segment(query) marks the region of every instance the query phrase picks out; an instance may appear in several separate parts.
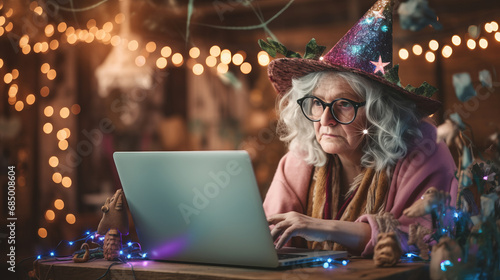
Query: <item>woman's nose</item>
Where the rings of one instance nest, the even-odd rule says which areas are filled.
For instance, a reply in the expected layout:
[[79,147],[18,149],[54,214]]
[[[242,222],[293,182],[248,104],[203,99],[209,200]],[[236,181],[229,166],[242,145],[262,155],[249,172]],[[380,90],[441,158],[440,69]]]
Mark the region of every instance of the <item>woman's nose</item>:
[[338,123],[333,116],[331,111],[329,107],[325,107],[321,116],[320,123],[323,126],[335,125]]

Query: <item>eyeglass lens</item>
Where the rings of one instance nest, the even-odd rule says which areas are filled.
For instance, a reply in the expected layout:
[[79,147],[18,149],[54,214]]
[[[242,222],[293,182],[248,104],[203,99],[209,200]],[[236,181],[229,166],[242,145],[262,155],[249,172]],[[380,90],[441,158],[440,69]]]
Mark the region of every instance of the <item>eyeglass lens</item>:
[[[338,121],[344,123],[348,123],[352,121],[355,117],[355,109],[352,103],[348,102],[350,101],[340,99],[334,102],[331,106],[331,111]],[[326,104],[321,102],[318,98],[312,97],[308,97],[303,100],[302,105],[302,109],[304,113],[310,120],[314,121],[318,121],[320,120],[326,106]]]

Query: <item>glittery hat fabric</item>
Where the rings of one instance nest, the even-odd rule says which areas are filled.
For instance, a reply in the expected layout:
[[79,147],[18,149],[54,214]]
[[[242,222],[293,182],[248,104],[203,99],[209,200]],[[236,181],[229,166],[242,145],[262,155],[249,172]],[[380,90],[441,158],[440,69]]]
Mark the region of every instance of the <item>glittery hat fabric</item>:
[[321,60],[297,58],[284,58],[272,60],[268,67],[268,74],[270,80],[279,94],[285,94],[291,87],[291,82],[293,78],[301,77],[313,72],[328,71],[342,71],[355,73],[378,82],[394,90],[414,102],[419,110],[425,114],[431,114],[438,110],[441,104],[440,102],[408,91],[396,84],[390,82],[383,77],[386,71],[392,68],[392,22],[393,0],[378,0],[364,15],[337,43]]

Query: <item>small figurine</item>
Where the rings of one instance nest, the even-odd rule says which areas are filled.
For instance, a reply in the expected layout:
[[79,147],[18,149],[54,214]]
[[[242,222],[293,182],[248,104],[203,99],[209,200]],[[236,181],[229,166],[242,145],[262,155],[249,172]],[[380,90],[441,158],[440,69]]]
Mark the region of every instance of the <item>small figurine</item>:
[[103,247],[103,252],[105,260],[116,260],[119,256],[119,252],[122,248],[122,235],[128,235],[129,231],[128,215],[124,204],[123,193],[121,189],[118,189],[112,197],[107,199],[101,210],[103,212],[103,216],[98,226],[97,231],[97,235],[105,235]]
[[420,257],[424,260],[429,260],[429,247],[425,241],[424,240],[424,236],[425,236],[432,233],[433,232],[429,229],[417,223],[418,224],[411,224],[409,227],[408,240],[408,244],[410,245],[415,244],[418,248],[420,252],[419,257]]
[[461,266],[457,265],[462,261],[462,251],[461,247],[457,243],[457,242],[446,236],[440,237],[439,243],[433,246],[431,254],[431,258],[429,270],[430,270],[430,278],[433,280],[460,279],[459,274]]
[[398,222],[391,213],[386,212],[375,216],[379,229],[379,233],[377,237],[377,241],[376,245],[374,249],[374,254],[373,258],[375,265],[379,267],[386,266],[394,266],[399,262],[402,252],[399,239],[397,234],[398,230],[397,227],[399,223]]
[[421,199],[415,202],[408,208],[403,211],[403,215],[410,217],[420,217],[431,213],[435,209],[445,207],[448,205],[451,198],[449,194],[442,191],[438,191],[435,187],[431,187],[422,195]]

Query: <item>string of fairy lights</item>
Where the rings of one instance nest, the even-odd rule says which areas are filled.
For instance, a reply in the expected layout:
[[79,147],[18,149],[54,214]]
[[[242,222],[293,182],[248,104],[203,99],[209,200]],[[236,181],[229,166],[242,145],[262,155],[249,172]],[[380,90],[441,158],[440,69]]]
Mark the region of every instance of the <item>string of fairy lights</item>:
[[[139,41],[126,39],[114,34],[117,26],[125,22],[125,15],[119,12],[113,20],[106,22],[99,27],[95,19],[91,19],[86,22],[86,28],[81,29],[70,26],[63,21],[57,24],[47,23],[43,28],[43,36],[38,36],[36,41],[27,34],[20,36],[18,46],[22,54],[26,55],[33,53],[43,55],[53,51],[57,51],[63,44],[74,45],[80,43],[90,44],[95,42],[115,47],[121,45],[130,51],[131,55],[139,52],[134,61],[137,67],[142,67],[151,62],[160,70],[170,67],[180,67],[184,65],[196,75],[201,75],[209,71],[218,75],[223,75],[231,69],[237,68],[242,74],[250,74],[253,68],[252,64],[246,60],[247,56],[246,52],[242,50],[232,52],[217,45],[213,45],[207,50],[202,52],[198,47],[190,47],[187,58],[169,46],[150,41],[142,45]],[[38,99],[49,97],[51,90],[48,86],[43,86],[38,93],[20,93],[20,70],[15,68],[8,71],[4,65],[4,60],[0,57],[0,69],[6,72],[3,77],[3,81],[8,87],[8,102],[17,112],[21,112],[29,106],[33,106]],[[489,42],[487,37],[474,35],[480,33],[477,26],[471,26],[464,36],[453,35],[450,40],[450,44],[444,45],[441,49],[441,55],[445,58],[450,58],[453,53],[453,46],[458,47],[463,43],[471,50],[488,48]],[[398,53],[401,60],[406,60],[412,55],[418,57],[424,54],[425,59],[432,64],[436,58],[436,53],[439,49],[439,42],[433,38],[428,45],[429,50],[424,53],[424,47],[418,44],[412,46],[411,51],[406,48],[401,48]],[[42,131],[48,135],[55,135],[59,151],[66,151],[69,146],[68,138],[72,135],[72,131],[66,127],[56,129],[53,123],[48,120],[42,126]],[[80,104],[70,104],[59,109],[49,105],[43,108],[43,115],[48,118],[59,116],[63,120],[68,119],[71,115],[76,116],[81,112]],[[59,157],[52,155],[47,160],[48,165],[53,168],[52,181],[66,188],[72,187],[73,182],[70,176],[56,171],[60,161]],[[0,16],[0,37],[5,36],[14,29],[14,22],[12,18],[15,11],[11,8],[4,8],[4,4],[0,0],[0,9],[3,15]],[[62,211],[65,207],[64,199],[58,198],[53,201],[54,209],[46,209],[44,217],[47,222],[55,221],[57,211]],[[492,21],[484,24],[484,29],[487,34],[493,34],[493,39],[500,43],[500,35],[498,22]],[[46,62],[40,66],[40,71],[48,81],[53,81],[57,76],[57,70]],[[29,10],[35,16],[47,16],[42,6],[36,1],[32,1],[29,6]],[[267,66],[271,59],[266,52],[262,51],[257,54],[257,61],[260,66]],[[77,217],[72,213],[66,213],[65,219],[68,224],[75,224]],[[38,232],[39,238],[46,238],[48,234],[46,227],[39,227]],[[24,182],[24,177],[17,180]]]
[[[245,61],[247,54],[241,50],[234,52],[216,45],[210,47],[205,57],[202,56],[202,51],[197,47],[190,47],[187,58],[167,45],[161,45],[153,41],[146,42],[142,47],[138,40],[129,40],[113,34],[117,26],[125,21],[124,13],[118,13],[113,20],[106,22],[99,28],[95,19],[87,20],[86,29],[81,29],[70,26],[64,21],[57,24],[48,23],[42,28],[44,36],[37,36],[36,40],[27,34],[20,36],[18,46],[23,56],[32,53],[43,55],[53,51],[57,51],[63,44],[74,45],[80,43],[90,44],[95,42],[115,47],[120,45],[124,46],[134,55],[139,52],[134,61],[137,67],[142,67],[151,61],[160,70],[170,67],[180,67],[184,64],[196,75],[201,75],[209,70],[218,75],[223,75],[230,70],[230,66],[237,68],[244,74],[250,74],[253,68],[251,62]],[[29,106],[34,105],[37,99],[48,97],[52,90],[47,86],[43,86],[38,93],[27,93],[23,99],[20,90],[20,70],[14,68],[4,74],[3,81],[8,87],[8,102],[17,112],[21,112]],[[68,140],[72,133],[70,129],[66,127],[59,129],[48,119],[52,117],[59,117],[63,120],[80,113],[81,109],[80,104],[73,104],[57,109],[50,105],[43,107],[43,113],[47,120],[42,126],[42,131],[48,135],[55,135],[59,151],[66,151],[69,146]],[[47,160],[48,165],[53,168],[52,181],[65,188],[70,188],[73,184],[71,177],[56,171],[60,161],[59,157],[52,155]],[[14,30],[13,9],[9,8],[4,9],[4,4],[0,0],[0,9],[4,13],[0,17],[0,37],[5,36]],[[53,222],[56,218],[57,211],[62,211],[65,207],[64,199],[58,198],[53,201],[53,208],[45,211],[44,217],[47,222]],[[53,81],[57,76],[57,70],[46,62],[40,66],[40,71],[48,81]],[[42,6],[36,1],[31,1],[29,9],[34,16],[47,16]],[[260,51],[257,56],[259,65],[266,67],[270,60],[266,52]],[[76,216],[72,213],[66,213],[65,219],[68,224],[76,224]],[[38,236],[45,239],[48,235],[48,230],[41,226],[38,230]],[[0,69],[6,70],[4,66],[4,60],[0,57]]]
[[[489,42],[487,35],[480,36],[480,27],[476,25],[472,25],[468,27],[468,32],[462,36],[454,35],[449,39],[449,43],[442,46],[441,51],[441,55],[445,58],[450,58],[453,53],[453,49],[459,47],[464,43],[469,50],[483,49],[484,50],[488,48]],[[431,39],[428,44],[428,50],[424,53],[424,48],[419,44],[414,44],[411,48],[411,52],[406,48],[400,48],[398,52],[399,57],[403,60],[407,60],[411,54],[418,57],[423,54],[427,62],[432,63],[436,61],[436,53],[439,49],[440,45],[436,39]],[[493,38],[490,38],[490,41],[495,40],[500,43],[500,38],[499,25],[495,20],[484,24],[484,30],[487,34],[491,34]]]

